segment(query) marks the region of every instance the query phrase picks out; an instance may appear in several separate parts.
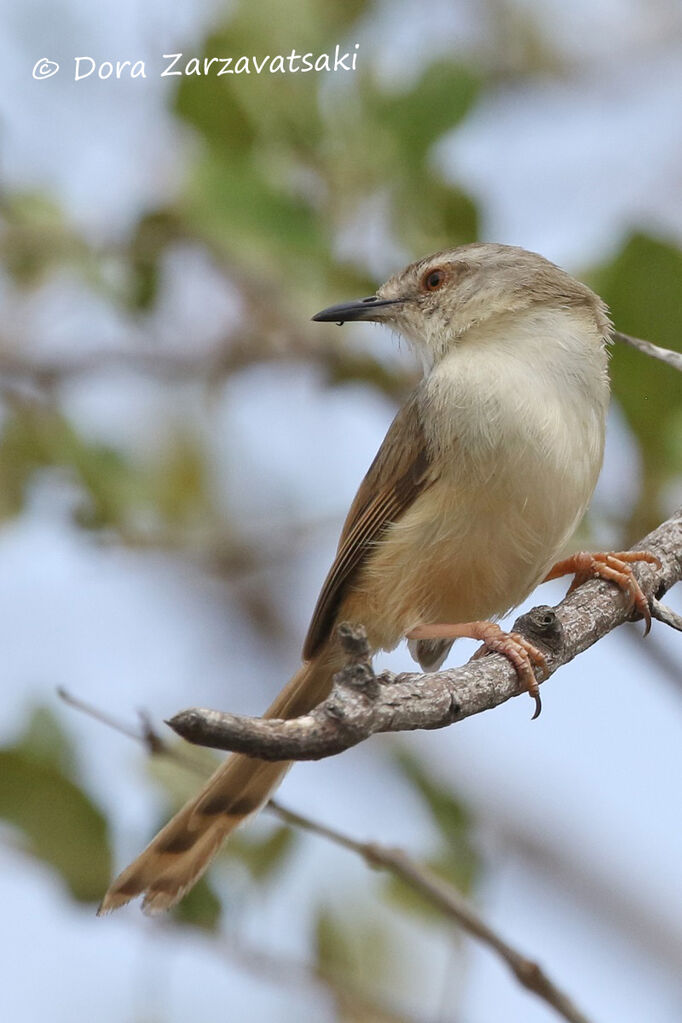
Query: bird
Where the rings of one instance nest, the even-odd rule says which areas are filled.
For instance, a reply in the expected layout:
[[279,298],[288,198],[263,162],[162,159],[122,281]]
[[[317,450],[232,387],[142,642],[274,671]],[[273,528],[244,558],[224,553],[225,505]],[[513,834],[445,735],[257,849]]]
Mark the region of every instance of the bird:
[[[301,666],[264,714],[279,719],[304,715],[325,698],[345,658],[335,629],[342,621],[363,625],[372,653],[391,650],[407,637],[410,652],[424,671],[438,670],[458,636],[482,640],[482,651],[506,655],[540,711],[537,675],[545,669],[543,653],[519,634],[504,632],[497,622],[546,579],[574,573],[573,587],[593,576],[609,579],[625,591],[632,606],[650,623],[646,598],[633,575],[632,562],[657,560],[645,552],[581,553],[558,561],[586,510],[602,465],[609,398],[608,354],[613,328],[606,305],[590,288],[540,255],[515,246],[475,242],[436,253],[407,265],[366,298],[328,307],[311,318],[318,322],[370,321],[390,327],[413,347],[425,367],[422,379],[396,415],[352,503],[341,532],[337,553],[321,590],[303,646]],[[110,886],[97,912],[106,913],[141,895],[146,913],[171,909],[197,881],[229,834],[264,805],[291,765],[232,754]]]

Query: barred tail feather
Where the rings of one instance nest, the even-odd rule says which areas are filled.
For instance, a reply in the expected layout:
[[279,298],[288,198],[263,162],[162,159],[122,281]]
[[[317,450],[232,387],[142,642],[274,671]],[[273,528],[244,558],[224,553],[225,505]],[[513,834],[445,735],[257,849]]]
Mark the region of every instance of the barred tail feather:
[[[214,773],[200,792],[179,811],[143,851],[112,883],[100,905],[98,914],[105,914],[142,895],[144,912],[155,914],[173,907],[202,875],[225,839],[248,818],[262,808],[291,765],[288,761],[266,762],[234,753]],[[307,712],[328,694],[333,673],[339,666],[336,658],[323,650],[314,660],[304,664],[279,695],[264,716],[274,718],[291,718]]]

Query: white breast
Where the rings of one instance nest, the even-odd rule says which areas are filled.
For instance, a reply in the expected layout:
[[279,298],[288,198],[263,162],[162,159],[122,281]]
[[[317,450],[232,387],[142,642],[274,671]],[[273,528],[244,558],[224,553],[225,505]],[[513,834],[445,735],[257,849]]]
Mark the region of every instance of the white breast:
[[523,319],[474,332],[433,369],[425,384],[424,424],[441,476],[389,530],[372,560],[371,570],[364,576],[363,600],[370,600],[385,625],[377,645],[392,646],[406,630],[424,622],[460,622],[500,616],[527,596],[561,553],[587,507],[601,467],[608,396],[607,356],[595,324],[587,314],[559,310],[525,314]]
[[[440,442],[450,499],[441,510],[443,530],[460,537],[467,576],[477,568],[485,574],[499,613],[521,601],[556,560],[584,514],[601,468],[608,397],[607,354],[597,327],[588,311],[539,309],[501,324],[499,320],[473,333],[434,369],[428,381],[432,443]],[[489,551],[490,569],[480,567]]]

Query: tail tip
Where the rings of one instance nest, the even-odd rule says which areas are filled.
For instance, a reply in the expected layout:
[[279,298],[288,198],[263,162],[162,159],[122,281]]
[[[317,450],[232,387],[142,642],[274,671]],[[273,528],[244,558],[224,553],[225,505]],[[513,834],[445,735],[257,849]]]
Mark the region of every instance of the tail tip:
[[96,917],[103,917],[120,908],[127,904],[134,896],[132,895],[123,895],[117,892],[115,888],[110,888],[105,894],[98,907],[96,913]]

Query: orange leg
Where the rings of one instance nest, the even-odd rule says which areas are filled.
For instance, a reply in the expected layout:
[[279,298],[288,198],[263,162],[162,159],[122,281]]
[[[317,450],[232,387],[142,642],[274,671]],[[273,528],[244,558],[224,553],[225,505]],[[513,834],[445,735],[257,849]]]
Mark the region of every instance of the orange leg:
[[547,675],[548,667],[544,654],[518,633],[506,633],[495,623],[488,621],[475,621],[461,624],[440,624],[419,626],[407,633],[408,639],[443,639],[470,638],[482,641],[483,645],[474,655],[474,660],[489,652],[501,653],[512,663],[522,684],[526,687],[536,706],[533,720],[540,714],[541,706],[538,683],[533,665],[540,667],[543,677]]
[[645,622],[645,637],[651,628],[651,618],[648,601],[630,566],[632,563],[643,562],[661,567],[661,563],[657,557],[646,551],[627,551],[608,553],[594,553],[580,552],[555,564],[543,581],[547,581],[573,572],[574,578],[568,592],[570,593],[578,586],[592,578],[599,578],[616,583],[622,591],[628,595],[631,607],[636,609],[642,616]]

